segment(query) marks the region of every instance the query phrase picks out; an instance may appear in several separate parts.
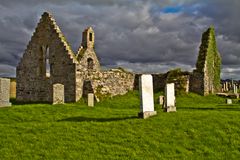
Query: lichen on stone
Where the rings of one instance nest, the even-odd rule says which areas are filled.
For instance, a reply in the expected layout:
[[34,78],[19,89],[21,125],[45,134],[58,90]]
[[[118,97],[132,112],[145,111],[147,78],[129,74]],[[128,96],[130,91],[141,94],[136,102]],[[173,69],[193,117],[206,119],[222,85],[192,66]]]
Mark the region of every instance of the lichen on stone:
[[219,53],[217,50],[216,40],[215,37],[215,31],[213,26],[212,26],[209,28],[203,33],[199,52],[198,59],[196,65],[196,72],[203,74],[204,79],[203,81],[204,85],[204,89],[203,94],[213,93],[217,92],[220,88],[220,82],[221,62],[221,58]]

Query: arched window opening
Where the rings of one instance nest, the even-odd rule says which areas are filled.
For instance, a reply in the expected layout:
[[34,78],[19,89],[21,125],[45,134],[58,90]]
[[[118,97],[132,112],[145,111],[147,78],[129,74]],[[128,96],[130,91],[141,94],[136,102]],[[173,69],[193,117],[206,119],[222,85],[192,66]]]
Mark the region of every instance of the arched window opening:
[[38,65],[37,76],[42,76],[44,71],[44,66],[43,68],[44,64],[44,50],[45,50],[43,46],[41,46],[40,49],[39,60]]
[[94,66],[93,62],[93,59],[92,58],[88,58],[87,61],[87,68],[89,69],[93,69],[93,64]]
[[45,52],[45,61],[46,73],[46,77],[50,77],[51,73],[50,75],[51,71],[51,70],[49,58],[49,48],[47,45]]
[[89,33],[89,41],[92,41],[92,33]]

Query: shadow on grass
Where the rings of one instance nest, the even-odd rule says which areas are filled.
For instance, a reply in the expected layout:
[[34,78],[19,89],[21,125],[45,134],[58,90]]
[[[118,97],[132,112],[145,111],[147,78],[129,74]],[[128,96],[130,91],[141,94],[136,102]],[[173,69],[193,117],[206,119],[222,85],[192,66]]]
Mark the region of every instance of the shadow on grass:
[[13,105],[19,105],[32,104],[52,104],[49,102],[43,102],[41,101],[37,102],[39,101],[33,102],[27,102],[21,101],[17,101],[16,98],[11,98],[10,101]]
[[128,117],[114,118],[98,118],[88,117],[84,117],[78,116],[80,117],[72,117],[60,120],[57,121],[60,122],[64,121],[75,122],[91,122],[89,121],[96,122],[108,122],[117,121],[121,121],[131,119],[136,119],[139,117],[135,116]]
[[218,107],[220,108],[214,107],[207,107],[203,108],[197,107],[186,107],[176,108],[179,110],[217,110],[221,111],[219,110],[226,111],[240,111],[240,108],[235,108],[237,107],[228,106],[230,107]]

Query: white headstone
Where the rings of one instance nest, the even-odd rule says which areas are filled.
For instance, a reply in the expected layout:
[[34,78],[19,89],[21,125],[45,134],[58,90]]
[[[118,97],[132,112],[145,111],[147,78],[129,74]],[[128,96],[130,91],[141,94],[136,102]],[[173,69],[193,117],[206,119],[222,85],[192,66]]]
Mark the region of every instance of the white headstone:
[[93,93],[89,93],[88,96],[88,106],[93,107],[94,107],[94,94]]
[[152,75],[147,75],[141,75],[139,81],[140,100],[141,101],[139,117],[142,118],[147,118],[151,116],[156,115],[156,113],[158,112],[154,111],[154,106],[153,89],[153,82]]
[[4,78],[0,78],[0,107],[4,107],[11,106],[11,103],[9,102],[10,98],[10,79]]
[[231,90],[230,89],[230,84],[231,83],[227,82],[227,91]]
[[64,102],[64,86],[63,84],[55,83],[57,84],[53,84],[53,102],[51,103],[56,104],[63,104]]
[[227,99],[226,102],[228,104],[232,104],[232,99]]
[[164,104],[164,96],[159,96],[159,104],[162,105]]
[[170,84],[166,84],[165,89],[165,110],[168,112],[175,112],[176,110],[175,102],[176,102],[175,96],[175,92],[174,83],[168,83]]
[[234,95],[235,94],[237,94],[237,87],[235,83],[233,86]]

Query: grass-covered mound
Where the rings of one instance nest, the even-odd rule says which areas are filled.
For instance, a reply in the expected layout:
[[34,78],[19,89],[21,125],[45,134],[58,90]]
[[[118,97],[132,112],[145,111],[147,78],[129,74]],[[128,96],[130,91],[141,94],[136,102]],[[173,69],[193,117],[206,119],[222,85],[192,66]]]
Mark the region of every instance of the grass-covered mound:
[[119,96],[99,103],[93,108],[87,107],[84,103],[80,103],[60,105],[36,104],[20,105],[14,105],[10,108],[0,108],[0,159],[96,159],[238,159],[240,156],[240,105],[235,101],[235,105],[224,105],[225,99],[214,96],[210,96],[204,97],[192,94],[177,97],[177,113],[164,113],[159,105],[155,105],[158,115],[145,120],[136,118],[139,111],[139,101],[137,92],[132,92],[124,96]]

